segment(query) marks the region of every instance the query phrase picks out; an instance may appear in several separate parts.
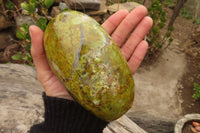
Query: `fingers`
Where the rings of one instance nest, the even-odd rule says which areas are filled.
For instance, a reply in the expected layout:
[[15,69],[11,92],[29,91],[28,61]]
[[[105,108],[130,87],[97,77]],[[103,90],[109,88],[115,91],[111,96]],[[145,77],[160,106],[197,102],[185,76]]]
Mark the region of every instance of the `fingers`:
[[126,40],[128,36],[133,29],[147,14],[147,9],[143,6],[139,6],[136,8],[128,15],[124,19],[119,25],[115,31],[113,32],[111,36],[116,43],[117,43],[120,48],[122,45]]
[[38,72],[38,73],[48,71],[50,70],[50,67],[49,67],[47,59],[45,53],[44,49],[43,40],[44,33],[41,29],[36,26],[30,26],[29,31],[30,29],[31,41],[32,45],[31,48],[31,52],[34,62],[35,65]]
[[117,12],[107,19],[102,25],[102,26],[108,34],[111,34],[121,22],[128,14],[128,11],[126,10],[121,10]]
[[145,36],[148,32],[152,26],[153,22],[151,18],[149,17],[144,17],[140,23],[138,25],[129,38],[126,43],[122,46],[121,50],[126,60],[128,60],[131,56],[133,52],[139,43],[143,40]]
[[133,54],[128,62],[129,67],[132,73],[133,74],[134,74],[140,65],[142,61],[143,60],[148,48],[148,44],[147,42],[143,40],[136,48]]

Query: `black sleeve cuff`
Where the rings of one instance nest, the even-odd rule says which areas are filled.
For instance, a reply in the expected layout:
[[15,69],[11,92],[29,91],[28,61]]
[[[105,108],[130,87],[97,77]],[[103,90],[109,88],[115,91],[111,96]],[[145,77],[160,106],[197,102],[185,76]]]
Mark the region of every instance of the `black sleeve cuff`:
[[77,103],[77,102],[65,99],[52,97],[46,96],[45,92],[44,94],[43,92],[43,97],[45,108],[45,121],[42,123],[31,127],[30,133],[102,133],[103,130],[108,123],[108,122],[102,120],[98,118],[85,109]]

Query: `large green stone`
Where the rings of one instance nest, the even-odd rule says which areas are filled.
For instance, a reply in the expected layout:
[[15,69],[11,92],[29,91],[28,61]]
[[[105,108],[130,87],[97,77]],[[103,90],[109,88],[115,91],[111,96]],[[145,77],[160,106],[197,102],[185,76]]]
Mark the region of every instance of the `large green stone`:
[[45,33],[44,42],[46,54],[50,65],[53,71],[58,77],[75,100],[85,108],[90,111],[98,117],[104,120],[110,121],[118,118],[128,111],[132,104],[134,97],[134,83],[132,75],[126,61],[121,53],[119,48],[113,41],[109,35],[95,20],[88,16],[82,13],[75,11],[67,11],[61,13],[51,20],[47,27]]

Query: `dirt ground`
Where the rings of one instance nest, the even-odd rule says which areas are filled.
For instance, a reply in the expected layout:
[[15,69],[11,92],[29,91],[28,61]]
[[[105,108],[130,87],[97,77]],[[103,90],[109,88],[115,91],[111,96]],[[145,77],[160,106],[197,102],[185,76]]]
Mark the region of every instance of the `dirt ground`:
[[[197,67],[200,65],[200,44],[195,43],[192,38],[192,31],[194,30],[195,26],[192,22],[192,20],[188,20],[180,16],[178,16],[174,24],[174,31],[172,36],[173,38],[181,41],[181,45],[178,48],[184,52],[186,56],[187,66],[185,70],[185,73],[181,80],[179,82],[180,85],[178,89],[179,96],[180,94],[183,101],[184,102],[180,105],[182,106],[183,116],[184,114],[193,113],[200,113],[200,100],[195,100],[192,96],[194,93],[193,87],[194,83],[199,83],[200,85],[200,68]],[[170,17],[170,14],[173,12],[169,9],[166,9],[168,13],[166,17]]]
[[[193,113],[200,113],[200,100],[195,100],[192,96],[194,93],[193,87],[194,83],[200,83],[200,68],[197,67],[200,65],[200,44],[197,44],[192,38],[192,32],[195,28],[195,26],[192,22],[192,20],[188,20],[180,16],[177,17],[177,18],[174,24],[174,30],[172,36],[174,40],[171,46],[164,50],[160,52],[158,58],[151,58],[150,63],[145,61],[137,72],[134,76],[136,86],[135,99],[132,108],[130,112],[130,116],[135,112],[140,111],[144,111],[152,115],[162,118],[166,119],[177,120],[181,117],[186,114]],[[172,10],[168,8],[165,8],[167,14],[167,18],[171,18]]]

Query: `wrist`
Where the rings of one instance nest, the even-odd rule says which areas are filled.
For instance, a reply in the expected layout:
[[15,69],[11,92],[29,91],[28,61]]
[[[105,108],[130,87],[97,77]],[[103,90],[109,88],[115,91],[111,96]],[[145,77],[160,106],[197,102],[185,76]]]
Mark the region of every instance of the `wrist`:
[[45,92],[46,96],[52,97],[65,99],[74,101],[74,100],[70,94],[66,91],[60,92],[53,91],[49,91],[46,89],[45,88],[46,91]]
[[[78,102],[63,99],[52,97],[47,96],[44,94],[43,93],[43,98],[45,106],[45,126],[47,131],[48,129],[48,133],[56,129],[60,130],[61,129],[64,131],[70,131],[74,133],[102,133],[103,130],[108,123],[108,122],[105,121],[98,118],[85,109],[77,103]],[[64,132],[60,132],[58,133],[62,133]]]

